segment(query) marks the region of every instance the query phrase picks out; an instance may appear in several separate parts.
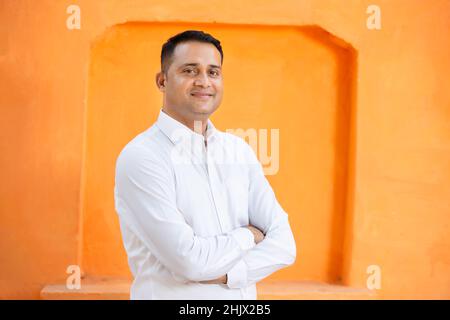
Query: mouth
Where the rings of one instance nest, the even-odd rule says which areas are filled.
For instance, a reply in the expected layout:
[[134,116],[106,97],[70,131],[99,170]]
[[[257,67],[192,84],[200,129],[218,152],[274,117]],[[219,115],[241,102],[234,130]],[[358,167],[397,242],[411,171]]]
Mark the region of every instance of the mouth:
[[192,96],[195,98],[202,100],[207,100],[211,98],[212,96],[213,98],[213,94],[205,93],[191,93],[191,97]]

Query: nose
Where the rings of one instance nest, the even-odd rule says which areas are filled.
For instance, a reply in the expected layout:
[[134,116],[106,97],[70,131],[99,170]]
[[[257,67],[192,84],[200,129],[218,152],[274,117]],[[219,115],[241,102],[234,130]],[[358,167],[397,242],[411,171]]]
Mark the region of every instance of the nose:
[[208,77],[206,73],[202,72],[199,72],[198,76],[195,78],[194,85],[197,86],[204,87],[208,87],[210,86],[210,82]]

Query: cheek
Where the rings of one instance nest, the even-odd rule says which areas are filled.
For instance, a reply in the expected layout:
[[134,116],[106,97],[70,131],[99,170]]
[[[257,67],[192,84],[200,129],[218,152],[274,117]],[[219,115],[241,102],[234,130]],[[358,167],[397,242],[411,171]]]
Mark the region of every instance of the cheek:
[[221,82],[219,82],[215,84],[215,90],[218,96],[219,95],[221,96],[223,93],[223,83]]
[[216,99],[218,100],[222,100],[223,94],[223,88],[221,88],[221,89],[217,91]]
[[191,80],[187,78],[183,77],[174,77],[172,84],[173,84],[173,87],[179,89],[177,90],[181,90],[184,88],[188,87],[190,84]]
[[191,88],[189,84],[185,82],[177,82],[171,87],[173,95],[179,98],[185,98],[190,96],[190,94]]

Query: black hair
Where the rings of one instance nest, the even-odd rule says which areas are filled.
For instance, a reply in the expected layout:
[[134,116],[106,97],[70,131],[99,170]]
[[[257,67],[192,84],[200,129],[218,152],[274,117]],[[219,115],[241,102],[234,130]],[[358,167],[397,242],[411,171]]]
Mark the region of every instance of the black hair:
[[221,54],[221,65],[223,62],[223,53],[220,41],[215,38],[211,35],[202,31],[192,30],[188,30],[174,36],[167,40],[165,44],[162,46],[161,57],[161,70],[166,73],[170,65],[172,56],[175,49],[178,44],[183,42],[192,41],[196,41],[213,44]]

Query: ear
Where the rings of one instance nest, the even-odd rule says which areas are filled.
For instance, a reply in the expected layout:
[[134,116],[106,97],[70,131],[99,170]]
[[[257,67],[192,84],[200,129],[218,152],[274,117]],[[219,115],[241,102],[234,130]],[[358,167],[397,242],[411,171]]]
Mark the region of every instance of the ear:
[[162,71],[157,73],[155,78],[156,82],[156,84],[158,88],[161,92],[164,92],[165,90],[165,76],[163,72]]

